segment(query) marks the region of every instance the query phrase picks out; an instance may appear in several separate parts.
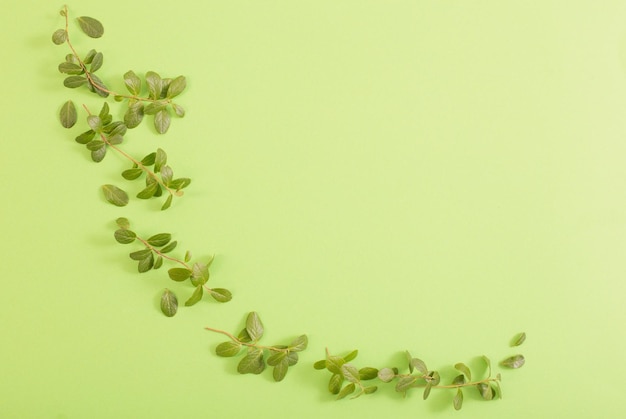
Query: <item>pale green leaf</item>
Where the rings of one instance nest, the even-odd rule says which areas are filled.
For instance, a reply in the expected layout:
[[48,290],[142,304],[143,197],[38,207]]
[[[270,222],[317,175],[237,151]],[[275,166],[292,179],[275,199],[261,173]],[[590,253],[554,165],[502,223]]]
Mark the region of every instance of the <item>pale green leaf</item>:
[[128,108],[124,115],[124,122],[127,127],[131,129],[137,127],[142,122],[144,115],[144,103],[138,102],[133,104],[129,104]]
[[237,342],[230,341],[228,342],[224,342],[219,344],[216,348],[216,355],[223,357],[232,357],[238,355],[241,349],[241,344]]
[[93,140],[95,136],[95,132],[94,131],[90,129],[90,130],[84,132],[75,138],[75,141],[81,144],[86,144]]
[[157,73],[152,71],[148,71],[145,76],[146,82],[148,87],[149,97],[155,100],[159,99],[162,89],[162,79]]
[[171,120],[171,117],[167,109],[163,109],[156,113],[154,120],[154,125],[156,130],[159,134],[163,134],[167,132],[169,128]]
[[154,256],[151,252],[147,257],[143,259],[138,262],[138,271],[139,273],[143,273],[147,272],[153,268],[154,264]]
[[166,288],[161,298],[161,310],[166,316],[171,317],[175,315],[177,311],[178,306],[178,302],[176,297],[174,293],[167,289]]
[[141,79],[131,70],[130,70],[124,74],[124,81],[127,88],[130,93],[135,96],[139,94],[141,90]]
[[143,171],[141,168],[131,168],[133,169],[128,169],[123,171],[121,176],[128,180],[134,180],[138,178],[142,175]]
[[275,366],[277,365],[287,357],[287,352],[283,351],[270,350],[271,355],[267,358],[267,364],[271,366]]
[[338,373],[331,375],[331,378],[328,387],[329,391],[333,394],[339,394],[341,388],[344,381],[344,379],[342,375]]
[[313,367],[317,370],[321,370],[326,369],[326,359],[322,359],[324,360],[320,360],[314,363]]
[[210,290],[210,294],[212,298],[219,302],[227,302],[231,300],[232,299],[232,295],[230,291],[226,289],[220,288],[214,288]]
[[172,80],[168,87],[166,96],[168,97],[166,98],[173,98],[179,95],[185,89],[186,85],[186,80],[184,76],[179,76]]
[[458,387],[457,392],[453,400],[453,405],[455,410],[459,410],[462,408],[463,400],[463,393],[460,387],[459,389]]
[[356,387],[355,383],[351,382],[341,389],[339,393],[338,392],[337,400],[343,399],[344,398],[348,395],[352,394],[355,391]]
[[468,381],[471,381],[471,372],[469,368],[466,364],[462,363],[456,363],[454,367],[459,371],[463,373],[467,377]]
[[525,359],[523,355],[519,354],[507,358],[500,362],[500,364],[504,367],[515,369],[521,368],[525,363]]
[[250,312],[246,320],[246,329],[252,341],[256,342],[262,337],[264,332],[264,328],[258,313],[254,312]]
[[130,227],[130,223],[128,219],[124,217],[120,217],[116,219],[116,223],[120,229],[129,229]]
[[287,373],[289,367],[289,363],[287,359],[285,358],[275,366],[273,370],[273,377],[276,382],[278,382],[282,381],[285,377]]
[[244,374],[249,373],[256,374],[260,374],[265,368],[265,363],[263,357],[263,351],[257,348],[253,347],[249,347],[247,355],[242,359],[238,365],[237,369],[239,373]]
[[353,383],[357,383],[360,381],[360,377],[358,369],[352,365],[348,363],[345,364],[341,366],[341,373],[342,373],[345,379]]
[[423,395],[423,399],[426,400],[429,396],[432,388],[432,384],[428,383],[427,383],[424,389]]
[[165,210],[169,208],[170,207],[172,202],[173,196],[171,193],[167,198],[163,205],[162,204],[161,210]]
[[406,392],[409,388],[414,387],[416,382],[419,378],[417,376],[409,375],[410,376],[406,376],[399,378],[395,388],[397,392]]
[[428,370],[425,364],[421,359],[415,358],[411,358],[410,362],[410,366],[414,369],[418,370],[419,372],[423,374],[427,374]]
[[358,350],[354,350],[344,357],[343,356],[343,360],[346,362],[349,362],[356,358],[358,354]]
[[[90,49],[83,59],[83,63],[86,64],[91,64],[97,52],[95,49]],[[79,61],[77,60],[76,60],[77,62]]]
[[123,206],[127,205],[129,201],[129,197],[124,191],[117,187],[109,184],[104,184],[102,188],[106,200],[110,203],[117,206]]
[[391,368],[383,368],[378,371],[378,378],[382,381],[386,383],[390,382],[395,378],[396,374]]
[[188,300],[185,302],[185,306],[191,306],[199,302],[201,299],[203,295],[203,288],[200,284],[199,286],[197,286],[195,290]]
[[171,103],[172,108],[177,116],[182,118],[183,117],[185,116],[185,109],[181,106],[177,104],[173,103]]
[[361,380],[371,380],[378,377],[378,369],[370,367],[365,367],[360,369],[359,370],[359,376]]
[[289,346],[289,350],[296,352],[302,351],[307,348],[308,343],[308,339],[306,335],[302,335],[297,337],[294,341],[293,340]]
[[167,156],[166,152],[162,149],[158,148],[156,152],[154,164],[154,168],[155,172],[160,172],[161,168],[167,163]]
[[63,29],[59,29],[54,32],[52,36],[52,40],[54,44],[59,45],[63,44],[67,39],[67,32]]
[[205,263],[197,262],[192,266],[192,274],[191,276],[193,285],[198,285],[205,284],[208,280],[210,276],[208,267]]
[[527,333],[523,332],[519,334],[518,334],[514,340],[511,346],[515,347],[518,346],[522,345],[525,342],[526,338],[526,334]]
[[152,183],[149,185],[137,194],[137,198],[144,199],[148,199],[155,195],[159,187],[159,183]]
[[98,38],[102,36],[104,32],[103,24],[96,19],[86,16],[82,16],[77,18],[79,25],[85,34],[92,38]]

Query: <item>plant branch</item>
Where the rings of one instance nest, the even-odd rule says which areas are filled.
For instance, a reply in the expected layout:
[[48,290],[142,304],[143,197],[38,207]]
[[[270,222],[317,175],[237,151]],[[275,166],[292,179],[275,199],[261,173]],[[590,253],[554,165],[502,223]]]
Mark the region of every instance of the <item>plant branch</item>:
[[266,346],[260,345],[255,342],[252,343],[248,342],[244,342],[240,340],[230,333],[223,330],[213,328],[209,327],[205,327],[205,330],[211,331],[217,333],[223,334],[229,338],[234,342],[248,347],[254,347],[260,349],[267,349],[272,351],[285,352],[289,352],[289,348],[278,348],[270,346]]
[[192,268],[183,261],[163,253],[160,250],[153,246],[146,240],[138,236],[136,236],[136,240],[140,241],[143,244],[148,248],[159,256],[163,257],[163,258],[179,264],[183,266],[188,270],[192,270]]

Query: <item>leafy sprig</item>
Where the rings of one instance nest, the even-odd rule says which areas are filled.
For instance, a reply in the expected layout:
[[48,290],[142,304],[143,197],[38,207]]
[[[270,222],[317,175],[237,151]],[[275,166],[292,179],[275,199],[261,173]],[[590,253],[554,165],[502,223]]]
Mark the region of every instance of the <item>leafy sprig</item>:
[[222,288],[209,288],[206,284],[210,277],[209,269],[214,258],[212,257],[206,262],[191,262],[192,256],[188,250],[182,260],[169,254],[177,247],[177,241],[172,241],[171,233],[159,233],[146,238],[139,237],[130,227],[130,223],[128,219],[121,217],[116,220],[118,228],[113,235],[118,243],[127,244],[138,242],[143,245],[143,249],[134,251],[128,255],[131,259],[137,262],[138,273],[144,273],[154,269],[159,269],[166,260],[180,266],[168,269],[168,274],[171,280],[178,282],[185,282],[188,278],[195,289],[189,298],[185,301],[185,306],[192,306],[199,302],[205,293],[218,302],[229,302],[233,297],[229,290]]
[[371,367],[366,367],[359,369],[349,362],[358,356],[358,350],[355,350],[344,356],[332,355],[326,348],[326,358],[315,363],[314,368],[320,370],[326,369],[332,374],[328,384],[328,389],[331,394],[337,395],[337,400],[342,399],[349,395],[354,399],[359,397],[364,394],[370,394],[376,392],[378,387],[373,385],[367,386],[362,382],[374,379],[378,376],[379,370]]
[[[124,84],[131,95],[118,93],[109,89],[95,73],[102,67],[104,60],[103,53],[92,48],[82,59],[70,40],[69,31],[69,13],[66,6],[59,12],[65,19],[65,28],[56,30],[52,36],[52,42],[58,45],[67,44],[70,49],[71,53],[66,55],[65,60],[58,65],[59,72],[67,75],[63,83],[67,88],[77,88],[85,85],[91,92],[105,98],[111,95],[119,102],[126,100],[128,108],[125,113],[124,120],[127,128],[134,128],[141,123],[145,115],[154,115],[153,123],[157,132],[161,134],[167,132],[170,126],[172,112],[179,117],[186,115],[184,108],[172,100],[181,94],[186,87],[186,79],[183,75],[173,78],[163,78],[157,73],[149,70],[145,75],[145,83],[131,70],[124,74]],[[102,23],[91,17],[82,16],[77,19],[80,27],[89,37],[98,38],[105,32]],[[145,91],[141,88],[145,84]],[[147,93],[146,97],[141,95]]]
[[285,377],[289,368],[297,364],[299,358],[298,353],[306,349],[308,342],[307,335],[300,335],[288,345],[263,346],[258,343],[264,333],[264,327],[259,316],[256,312],[250,312],[247,317],[245,326],[237,336],[222,330],[206,327],[206,330],[222,334],[229,337],[230,341],[223,342],[217,345],[215,352],[220,357],[233,357],[239,355],[245,347],[245,355],[238,364],[237,371],[241,374],[260,374],[265,370],[267,365],[273,367],[273,377],[275,381],[282,381]]

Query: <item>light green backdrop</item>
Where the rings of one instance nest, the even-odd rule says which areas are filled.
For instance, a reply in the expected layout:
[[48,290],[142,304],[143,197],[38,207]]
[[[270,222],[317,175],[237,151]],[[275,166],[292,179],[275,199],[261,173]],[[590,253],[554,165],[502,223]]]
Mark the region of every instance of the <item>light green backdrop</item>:
[[[135,194],[140,187],[118,176],[127,165],[114,154],[97,166],[73,139],[81,129],[64,130],[57,121],[58,107],[67,99],[96,108],[101,101],[83,90],[66,90],[56,67],[68,51],[49,42],[53,31],[62,26],[58,3],[24,0],[7,7],[0,18],[3,44],[0,174],[3,192],[0,227],[1,281],[0,418],[72,418],[339,417],[592,418],[626,417],[623,395],[625,333],[624,284],[626,239],[626,3],[622,1],[424,1],[317,0],[313,1],[83,1],[68,5],[73,15],[93,15],[105,24],[105,37],[89,40],[72,27],[77,48],[103,50],[105,59],[101,75],[113,89],[123,90],[121,75],[129,69],[188,76],[188,89],[179,99],[189,113],[160,138],[147,125],[127,133],[125,150],[139,156],[164,147],[176,174],[194,179],[186,195],[163,214],[154,201],[133,201],[123,210],[106,204],[98,186],[112,182]],[[425,402],[417,392],[404,399],[389,386],[359,400],[335,402],[325,389],[328,374],[311,369],[327,347],[336,354],[359,348],[358,366],[400,366],[406,349],[448,375],[453,362],[475,363],[483,353],[496,361],[518,352],[507,345],[515,333],[525,331],[529,339],[520,349],[528,361],[520,371],[503,371],[504,400],[485,403],[468,394],[462,412],[453,412],[450,393],[438,392]],[[206,302],[167,319],[158,312],[159,293],[168,286],[185,298],[190,289],[170,282],[163,270],[138,275],[125,247],[113,241],[114,218],[125,215],[143,235],[167,231],[200,258],[216,253],[212,283],[233,290],[234,300],[226,305]],[[211,353],[223,337],[202,330],[206,325],[236,332],[251,309],[259,312],[266,326],[266,343],[286,342],[305,332],[311,344],[283,383],[273,383],[270,376],[238,376],[234,359],[219,359]],[[123,109],[109,100],[117,118]]]

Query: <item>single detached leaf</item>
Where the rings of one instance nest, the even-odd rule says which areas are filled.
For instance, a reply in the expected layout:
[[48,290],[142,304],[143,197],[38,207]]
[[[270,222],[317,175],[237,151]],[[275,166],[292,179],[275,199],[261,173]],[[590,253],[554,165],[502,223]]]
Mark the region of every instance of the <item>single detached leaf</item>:
[[125,228],[121,228],[117,230],[116,230],[114,234],[116,241],[122,244],[129,244],[134,242],[136,238],[136,234],[132,231]]
[[192,306],[197,303],[202,299],[203,293],[203,288],[200,284],[199,286],[197,286],[195,290],[189,299],[185,302],[185,306]]
[[523,332],[519,334],[518,334],[514,340],[511,346],[515,347],[518,346],[522,345],[525,342],[526,338],[526,334],[527,333]]
[[168,270],[168,274],[171,279],[175,281],[180,282],[184,281],[190,277],[191,275],[191,270],[184,268],[172,268]]
[[232,299],[232,295],[230,291],[226,289],[220,288],[214,288],[210,290],[210,294],[212,298],[219,302],[227,302],[231,300]]
[[103,24],[97,20],[93,18],[85,16],[83,16],[76,18],[79,24],[84,33],[90,37],[94,38],[98,38],[102,36],[104,32]]
[[147,242],[151,245],[157,247],[159,247],[167,245],[171,240],[171,234],[167,233],[162,233],[154,235],[147,239]]
[[525,359],[523,355],[519,354],[510,357],[503,360],[500,364],[504,367],[515,369],[521,368],[525,363]]
[[257,312],[250,312],[247,317],[246,324],[246,330],[251,339],[255,342],[259,340],[263,336],[264,328],[259,316]]
[[357,383],[360,381],[360,377],[358,369],[352,365],[347,363],[347,364],[342,365],[341,369],[341,373],[342,373],[345,379],[353,383]]
[[303,351],[307,347],[308,343],[308,339],[306,335],[302,335],[298,337],[297,337],[289,346],[290,351],[299,352],[299,351]]
[[396,374],[391,368],[383,368],[378,371],[378,378],[382,381],[386,383],[390,382],[395,378]]
[[463,373],[467,377],[468,381],[471,381],[471,372],[469,368],[466,364],[462,363],[456,363],[454,367],[459,371]]
[[62,44],[66,41],[67,37],[67,32],[63,29],[58,29],[53,33],[52,38],[53,43],[57,45],[61,45]]
[[135,96],[139,94],[141,90],[141,79],[131,70],[130,70],[124,74],[124,81],[127,88],[130,93]]
[[178,306],[178,302],[176,297],[174,293],[167,289],[165,289],[163,294],[161,298],[161,310],[166,316],[171,317],[175,315],[177,311]]
[[224,342],[219,344],[216,348],[216,355],[223,357],[232,357],[238,355],[241,349],[241,344],[237,342],[230,341]]
[[181,106],[177,104],[173,103],[171,103],[172,108],[177,116],[182,118],[183,117],[185,116],[185,109]]
[[74,126],[77,121],[77,113],[76,108],[74,104],[71,100],[69,100],[63,104],[60,111],[60,119],[62,126],[66,128],[70,128]]
[[154,125],[156,130],[159,134],[163,134],[167,132],[169,128],[171,121],[171,117],[167,109],[163,109],[156,113],[154,120]]
[[124,217],[120,217],[116,219],[116,223],[120,229],[129,229],[130,227],[130,223],[128,219]]
[[121,207],[127,205],[129,201],[128,195],[123,190],[113,185],[108,184],[101,186],[104,193],[105,199],[110,203],[117,206]]
[[348,395],[353,393],[355,391],[356,387],[355,383],[350,383],[344,387],[339,393],[337,397],[337,401],[344,398]]
[[453,405],[455,410],[459,410],[462,408],[463,400],[463,393],[460,387],[459,389],[458,387],[457,392],[453,400]]

